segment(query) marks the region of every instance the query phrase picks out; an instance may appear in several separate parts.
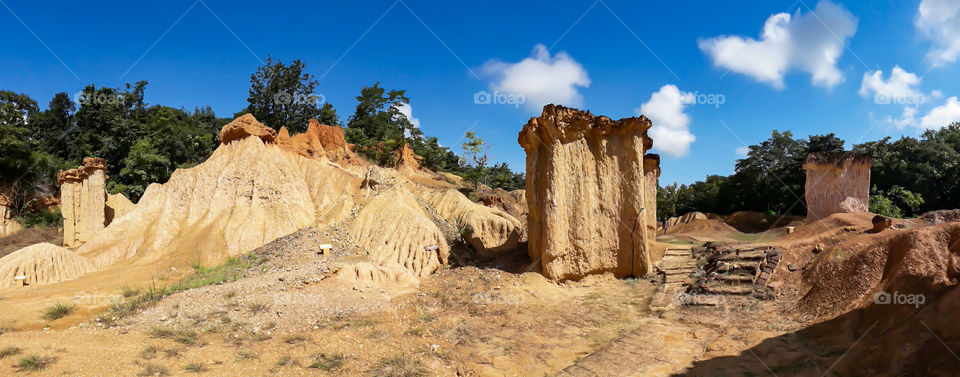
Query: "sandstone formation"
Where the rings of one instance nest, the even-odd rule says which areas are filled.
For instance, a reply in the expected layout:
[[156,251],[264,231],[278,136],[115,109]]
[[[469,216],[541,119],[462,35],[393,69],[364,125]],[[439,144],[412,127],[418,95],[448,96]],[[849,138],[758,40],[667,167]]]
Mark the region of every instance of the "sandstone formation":
[[0,266],[0,288],[20,286],[25,286],[73,279],[93,270],[92,266],[86,259],[79,256],[73,252],[58,246],[47,243],[40,243],[16,251],[4,257]]
[[643,161],[644,181],[644,206],[647,223],[645,238],[652,241],[656,239],[658,226],[656,205],[657,197],[658,180],[661,173],[660,166],[660,156],[657,154],[646,154]]
[[424,187],[415,191],[420,201],[430,206],[437,216],[451,224],[463,229],[464,236],[473,249],[481,253],[497,253],[517,250],[522,231],[522,225],[519,220],[498,209],[487,207],[473,202],[461,193],[451,189],[440,189]]
[[697,220],[707,220],[708,218],[704,213],[700,212],[690,212],[678,217],[672,217],[667,219],[667,230],[668,232],[677,225],[691,223]]
[[815,221],[836,213],[863,212],[868,210],[870,182],[870,171],[872,164],[870,157],[849,152],[827,152],[810,154],[804,163],[803,168],[806,172],[805,195],[807,206],[807,221]]
[[115,219],[120,217],[132,211],[136,205],[123,195],[124,194],[108,194],[105,203],[105,219],[107,226]]
[[[69,270],[77,273],[54,273],[59,267],[46,263],[48,253],[24,252],[0,259],[0,271],[31,263],[38,268],[29,274],[49,277],[37,281],[47,283],[76,278],[80,273],[111,270],[133,283],[195,263],[209,266],[253,250],[280,237],[308,227],[321,227],[366,250],[362,260],[385,268],[355,268],[353,276],[387,276],[389,281],[416,281],[416,277],[428,275],[447,263],[450,248],[440,226],[456,222],[468,225],[476,231],[467,239],[480,251],[499,251],[514,248],[521,228],[519,221],[506,213],[471,202],[457,190],[418,183],[396,170],[368,166],[351,153],[340,129],[312,123],[306,134],[271,138],[269,129],[247,114],[224,127],[220,145],[206,161],[191,168],[176,170],[165,184],[150,184],[138,204],[131,209],[122,197],[106,197],[106,208],[113,210],[110,224],[71,254],[58,253],[60,260],[72,260],[84,268]],[[96,171],[82,169],[62,173],[63,183],[85,184]],[[104,192],[99,189],[100,216],[104,216]],[[73,209],[82,199],[67,196]],[[401,266],[407,277],[397,275],[396,266]],[[107,280],[90,278],[95,285]],[[428,181],[434,178],[424,175],[420,181]],[[75,193],[72,185],[64,193]],[[119,283],[111,279],[111,290]]]
[[77,168],[59,172],[57,178],[60,188],[61,212],[64,220],[63,245],[72,248],[81,245],[89,240],[106,226],[106,216],[105,212],[106,202],[106,161],[100,158],[83,158],[83,165]]
[[651,270],[652,264],[646,234],[648,218],[646,204],[644,169],[644,154],[653,144],[646,132],[653,124],[644,116],[618,120],[560,106],[546,105],[540,117],[530,119],[519,134],[518,140],[526,153],[526,194],[529,208],[528,227],[529,239],[528,252],[533,260],[541,265],[543,274],[553,280],[578,279],[590,274],[613,272],[617,277],[642,276]]
[[408,143],[404,143],[403,147],[397,150],[395,159],[396,161],[395,166],[399,169],[409,169],[413,171],[421,170],[420,160],[421,162],[424,158],[416,154],[410,147]]
[[4,237],[19,232],[23,227],[13,217],[13,213],[10,207],[10,202],[4,194],[0,193],[0,237]]
[[265,143],[273,143],[277,135],[276,131],[258,122],[252,114],[247,113],[236,119],[223,127],[219,134],[219,144],[227,144],[233,141],[243,139],[249,136],[254,136],[258,137]]
[[350,234],[358,246],[367,250],[372,260],[381,265],[396,263],[405,267],[416,276],[429,275],[446,262],[450,251],[441,231],[410,193],[397,187],[393,187],[380,193],[360,211],[349,229]]
[[490,189],[488,188],[477,191],[476,194],[479,202],[486,206],[499,209],[507,213],[521,221],[522,223],[526,223],[527,213],[528,210],[525,195],[525,191],[522,189],[512,191],[508,191],[498,188]]
[[316,119],[311,119],[305,132],[291,136],[286,128],[282,127],[276,138],[276,143],[280,148],[308,158],[317,159],[323,158],[342,165],[358,165],[362,164],[360,160],[350,149],[344,138],[344,131],[341,127],[322,125]]

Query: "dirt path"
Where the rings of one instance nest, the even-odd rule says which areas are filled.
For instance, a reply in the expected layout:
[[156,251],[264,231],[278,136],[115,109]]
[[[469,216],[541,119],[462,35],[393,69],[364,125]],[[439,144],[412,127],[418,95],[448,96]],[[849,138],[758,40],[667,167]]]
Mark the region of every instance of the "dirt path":
[[603,348],[585,357],[558,373],[557,377],[618,376],[667,376],[682,370],[703,354],[707,344],[718,336],[718,332],[708,329],[697,329],[680,323],[654,318],[648,318],[635,330],[615,340]]

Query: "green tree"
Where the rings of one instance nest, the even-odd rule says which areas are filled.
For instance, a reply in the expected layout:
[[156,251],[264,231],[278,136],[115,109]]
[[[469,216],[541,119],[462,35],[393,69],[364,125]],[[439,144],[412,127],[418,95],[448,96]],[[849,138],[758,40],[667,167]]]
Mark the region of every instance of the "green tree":
[[163,181],[167,179],[171,173],[169,169],[170,163],[169,159],[160,153],[158,149],[154,147],[149,139],[142,139],[137,141],[131,149],[127,157],[123,161],[123,167],[120,172],[120,176],[123,180],[126,195],[134,200],[139,200],[148,185],[151,183]]
[[324,103],[319,112],[316,119],[317,119],[319,123],[332,126],[341,126],[339,118],[335,108],[329,103]]
[[466,131],[464,136],[466,140],[462,144],[462,149],[466,158],[472,169],[468,172],[466,177],[469,182],[473,183],[478,190],[480,185],[485,182],[487,165],[490,159],[489,152],[489,147],[482,138],[478,137],[474,131]]
[[64,91],[54,95],[48,105],[48,109],[37,114],[30,119],[30,133],[32,138],[38,142],[43,150],[49,154],[65,159],[69,156],[67,154],[69,135],[74,126],[74,114],[76,110],[76,105]]
[[362,88],[360,95],[356,97],[358,102],[354,114],[349,118],[345,135],[347,141],[360,146],[359,152],[381,165],[389,165],[393,160],[395,151],[411,140],[417,140],[422,138],[422,132],[414,126],[401,110],[403,106],[409,105],[409,99],[405,95],[405,90],[393,90],[387,91],[377,83],[372,86]]
[[[269,55],[264,65],[258,68],[256,72],[251,75],[247,111],[255,116],[259,121],[276,130],[285,127],[292,133],[304,132],[310,119],[320,118],[322,114],[319,104],[323,98],[316,93],[318,84],[313,75],[305,72],[305,64],[299,60],[294,60],[289,66],[278,60],[274,61]],[[330,122],[330,112],[326,111],[324,122]]]

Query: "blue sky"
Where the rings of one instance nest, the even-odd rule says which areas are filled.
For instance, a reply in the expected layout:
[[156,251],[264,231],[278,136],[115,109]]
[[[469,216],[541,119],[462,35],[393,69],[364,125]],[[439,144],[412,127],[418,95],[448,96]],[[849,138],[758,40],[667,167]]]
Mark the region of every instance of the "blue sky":
[[[49,2],[0,0],[0,88],[25,93],[44,105],[57,92],[77,93],[88,83],[109,87],[147,79],[147,102],[178,107],[212,106],[219,116],[228,116],[244,107],[250,75],[268,54],[285,62],[300,58],[320,81],[319,92],[339,110],[342,120],[352,113],[360,87],[379,81],[383,87],[408,90],[413,114],[426,134],[438,136],[443,145],[457,147],[465,130],[474,130],[491,144],[494,158],[523,171],[525,155],[516,140],[518,132],[543,101],[552,101],[616,118],[634,116],[641,110],[655,121],[655,151],[663,154],[661,184],[693,182],[709,174],[732,174],[739,148],[766,139],[774,128],[802,136],[834,132],[850,144],[889,136],[912,135],[960,118],[959,91],[960,6],[948,0],[868,2],[762,1],[649,2],[606,0],[539,2],[385,0],[260,2],[204,0],[149,2]],[[526,100],[523,105],[475,103],[475,93],[496,91]]]

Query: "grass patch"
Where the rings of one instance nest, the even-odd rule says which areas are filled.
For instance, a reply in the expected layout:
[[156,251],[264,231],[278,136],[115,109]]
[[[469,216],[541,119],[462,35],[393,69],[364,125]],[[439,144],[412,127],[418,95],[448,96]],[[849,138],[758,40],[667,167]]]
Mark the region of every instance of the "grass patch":
[[339,368],[342,366],[345,357],[341,354],[336,354],[328,355],[322,353],[314,356],[311,363],[308,368],[318,369],[328,371]]
[[145,360],[149,360],[155,358],[160,350],[160,348],[156,346],[149,346],[141,352],[140,357]]
[[133,288],[125,284],[120,286],[121,295],[125,298],[128,298],[136,296],[140,294],[141,290],[138,288]]
[[257,314],[266,312],[269,308],[267,304],[256,302],[258,303],[251,303],[248,305],[248,309],[251,314]]
[[192,345],[196,343],[197,339],[197,334],[194,330],[184,329],[174,329],[156,326],[151,329],[150,336],[157,338],[163,338],[172,339],[179,343],[187,345]]
[[275,364],[276,367],[281,367],[289,365],[291,365],[294,363],[291,356],[287,355],[285,355],[278,359],[278,360]]
[[70,314],[75,308],[75,306],[70,304],[65,304],[61,302],[57,302],[57,303],[45,309],[42,316],[45,320],[52,321],[64,317]]
[[428,375],[428,371],[419,360],[401,354],[393,357],[382,359],[377,367],[370,373],[376,377],[419,377]]
[[300,335],[292,335],[294,336],[289,336],[285,338],[284,339],[284,343],[292,345],[302,343],[306,341],[308,339],[304,336]]
[[22,358],[14,367],[20,372],[27,371],[37,371],[45,369],[48,366],[53,363],[56,359],[52,357],[43,357],[34,355]]
[[238,280],[247,276],[247,271],[251,268],[266,262],[268,258],[252,253],[243,256],[230,258],[224,263],[215,267],[206,267],[195,264],[193,273],[172,286],[161,286],[154,282],[148,287],[144,289],[133,289],[127,286],[120,287],[124,299],[113,303],[108,311],[97,316],[97,322],[109,326],[115,325],[116,321],[137,313],[152,306],[165,297],[178,292],[210,285],[216,285]]
[[218,266],[212,267],[207,267],[194,264],[194,274],[182,280],[170,288],[172,292],[176,292],[211,285],[217,285],[238,280],[247,276],[247,270],[255,266],[261,265],[267,261],[267,258],[254,253],[250,253],[244,256],[229,258],[226,262]]
[[184,367],[184,371],[192,373],[200,373],[206,370],[206,369],[203,364],[202,364],[198,362],[191,362]]
[[237,355],[236,360],[239,361],[243,361],[257,358],[256,354],[250,351],[239,351]]
[[152,363],[144,364],[144,370],[139,373],[138,372],[138,376],[165,376],[169,375],[169,370],[167,367],[157,364]]
[[1,349],[0,350],[0,359],[1,359],[19,354],[22,352],[22,349],[17,347],[12,346],[8,346]]

